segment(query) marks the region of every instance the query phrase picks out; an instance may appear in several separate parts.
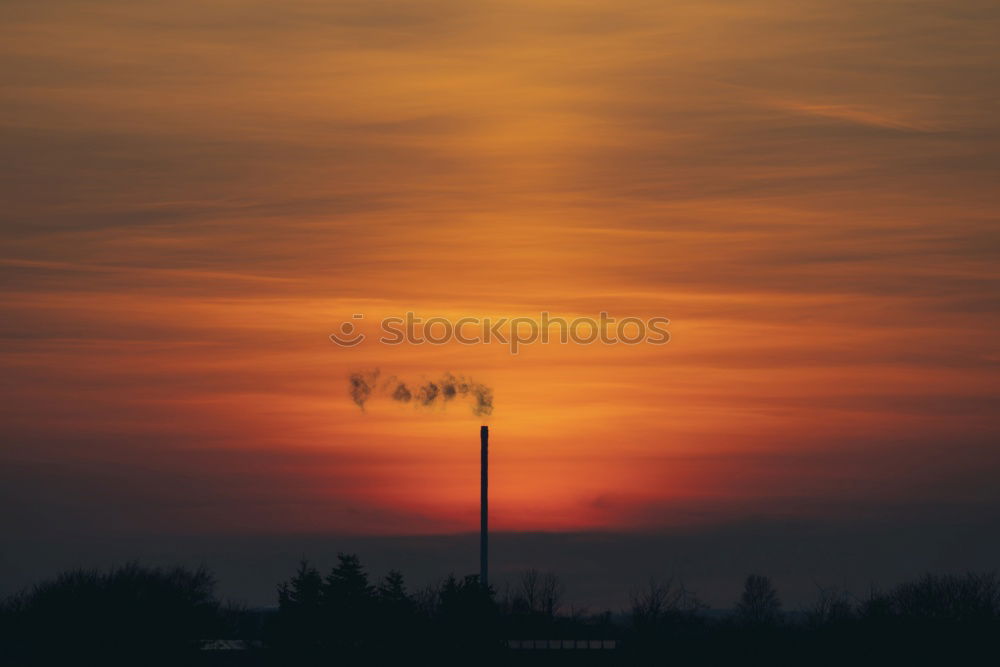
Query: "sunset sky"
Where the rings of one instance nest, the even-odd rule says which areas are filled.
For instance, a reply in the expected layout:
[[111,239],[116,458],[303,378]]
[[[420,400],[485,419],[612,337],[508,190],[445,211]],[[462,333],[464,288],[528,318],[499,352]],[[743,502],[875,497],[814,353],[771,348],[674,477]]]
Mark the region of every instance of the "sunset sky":
[[[136,534],[263,534],[430,535],[478,529],[478,417],[465,405],[429,409],[374,400],[363,413],[348,397],[347,374],[363,368],[409,377],[462,373],[493,387],[491,510],[496,531],[663,531],[760,519],[809,521],[1000,515],[998,238],[1000,203],[1000,5],[992,1],[485,1],[175,0],[6,0],[0,7],[0,193],[0,336],[0,525],[11,539],[107,539]],[[514,357],[504,345],[335,346],[327,336],[358,312],[370,334],[379,318],[411,311],[425,317],[660,316],[671,319],[669,345],[530,345]]]

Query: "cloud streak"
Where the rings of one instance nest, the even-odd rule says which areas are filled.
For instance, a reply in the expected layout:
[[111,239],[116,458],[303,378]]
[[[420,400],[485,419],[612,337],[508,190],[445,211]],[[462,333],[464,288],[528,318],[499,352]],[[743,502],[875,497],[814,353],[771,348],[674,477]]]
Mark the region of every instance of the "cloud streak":
[[[239,3],[8,0],[0,4],[0,151],[12,158],[0,164],[0,311],[0,410],[5,436],[0,455],[84,479],[86,466],[156,466],[165,476],[137,522],[183,530],[279,529],[294,515],[296,530],[366,533],[408,529],[410,516],[389,520],[400,507],[415,508],[423,532],[455,531],[476,522],[475,494],[469,498],[468,409],[485,418],[496,394],[504,404],[490,419],[497,443],[496,506],[511,529],[609,528],[643,517],[742,507],[757,496],[761,513],[862,513],[835,503],[848,490],[896,487],[895,503],[920,507],[937,484],[944,504],[962,487],[998,507],[982,472],[997,463],[970,442],[997,437],[998,209],[1000,118],[995,56],[1000,6],[986,0],[869,3],[828,0],[529,2],[247,0]],[[668,347],[530,346],[516,359],[492,346],[331,346],[327,334],[359,312],[367,325],[410,310],[453,317],[534,315],[670,317],[672,340]],[[245,450],[266,450],[276,461],[301,451],[329,453],[330,467],[259,465],[245,478]],[[731,459],[767,451],[746,494]],[[52,507],[66,507],[93,486],[52,484]],[[212,513],[197,509],[229,478],[246,480]],[[235,524],[231,516],[254,487],[272,490]],[[624,487],[635,494],[595,514],[588,499],[617,498]],[[397,374],[347,383],[352,372],[379,367]],[[694,452],[704,455],[678,473],[675,459]],[[450,367],[466,378],[420,374]],[[908,451],[921,465],[898,472]],[[376,399],[402,409],[373,411]]]

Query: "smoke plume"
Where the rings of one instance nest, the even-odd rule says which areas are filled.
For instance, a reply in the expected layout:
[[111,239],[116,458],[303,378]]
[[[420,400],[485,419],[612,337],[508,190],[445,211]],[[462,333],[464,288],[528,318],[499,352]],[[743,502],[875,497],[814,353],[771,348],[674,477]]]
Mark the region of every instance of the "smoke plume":
[[379,382],[379,371],[375,369],[370,371],[360,371],[349,374],[349,392],[353,401],[363,410],[367,401],[374,396],[383,396],[400,403],[413,403],[419,406],[445,405],[454,400],[466,399],[470,400],[473,414],[480,416],[489,416],[493,409],[493,393],[491,388],[468,378],[447,373],[435,380],[424,380],[416,383],[405,381],[393,376]]
[[372,371],[356,372],[351,373],[349,377],[349,392],[352,399],[363,411],[366,403],[370,398],[374,390],[379,373],[378,368]]

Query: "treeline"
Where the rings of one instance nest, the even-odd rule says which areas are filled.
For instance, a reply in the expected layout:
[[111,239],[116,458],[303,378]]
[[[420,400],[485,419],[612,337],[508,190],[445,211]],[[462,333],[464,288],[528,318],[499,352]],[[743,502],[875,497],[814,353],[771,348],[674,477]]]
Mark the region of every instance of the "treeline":
[[[676,580],[653,581],[631,594],[628,609],[595,613],[564,607],[564,588],[557,575],[528,570],[516,584],[497,590],[483,588],[475,576],[448,579],[413,591],[396,570],[373,582],[355,555],[339,554],[336,564],[325,573],[305,561],[277,590],[278,609],[264,612],[221,603],[214,592],[215,579],[205,570],[147,568],[132,564],[106,571],[73,571],[39,584],[0,603],[0,665],[76,663],[174,665],[215,663],[300,665],[323,664],[394,664],[421,658],[474,660],[476,665],[545,662],[624,664],[863,664],[962,660],[984,651],[995,653],[1000,633],[1000,579],[994,574],[928,575],[886,590],[872,589],[859,596],[835,589],[819,589],[813,605],[786,611],[770,578],[750,574],[730,613],[711,613],[695,594]],[[507,641],[585,639],[615,640],[615,650],[511,650]],[[205,650],[207,640],[227,639],[217,650]]]

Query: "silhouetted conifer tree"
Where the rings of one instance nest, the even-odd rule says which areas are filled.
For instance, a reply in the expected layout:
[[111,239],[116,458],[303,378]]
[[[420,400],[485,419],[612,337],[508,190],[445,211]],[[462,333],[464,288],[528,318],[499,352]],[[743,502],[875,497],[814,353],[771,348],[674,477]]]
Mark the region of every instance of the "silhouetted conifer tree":
[[321,645],[326,631],[325,623],[323,581],[319,571],[310,565],[306,560],[301,560],[295,575],[290,580],[279,585],[279,614],[275,642],[295,652],[313,652]]
[[333,645],[340,651],[354,652],[369,644],[372,638],[381,629],[375,626],[375,589],[369,582],[368,576],[356,555],[352,554],[339,553],[337,564],[323,581],[322,592],[324,613],[332,633],[331,637]]

